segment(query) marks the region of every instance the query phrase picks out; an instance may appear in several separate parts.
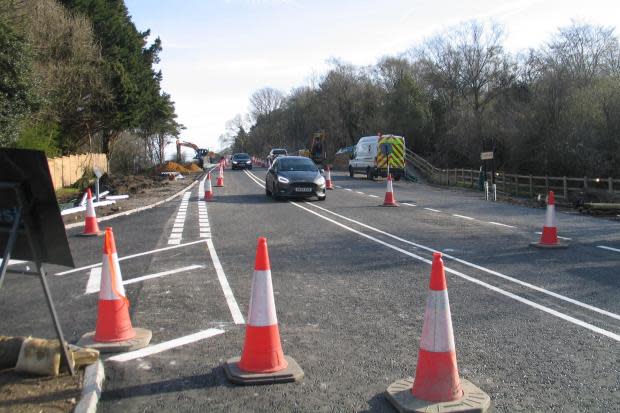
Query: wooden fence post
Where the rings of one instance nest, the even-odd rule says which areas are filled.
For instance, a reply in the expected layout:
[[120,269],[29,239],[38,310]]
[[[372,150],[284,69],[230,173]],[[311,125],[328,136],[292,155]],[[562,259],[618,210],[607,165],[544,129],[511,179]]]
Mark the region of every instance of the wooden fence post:
[[565,202],[567,199],[568,201],[568,189],[567,178],[565,175],[563,178],[563,192]]
[[614,178],[610,177],[608,179],[608,191],[611,193],[613,193],[613,179]]
[[474,170],[470,170],[470,179],[471,187],[474,188]]
[[548,193],[549,191],[549,182],[548,177],[549,176],[545,175],[545,193]]
[[584,176],[584,186],[583,184],[584,189],[587,189],[588,187],[587,176]]
[[529,191],[530,197],[533,197],[533,179],[532,175],[529,175]]
[[515,196],[518,196],[519,194],[519,177],[518,173],[515,177]]
[[503,173],[502,174],[503,180],[502,178],[503,186],[503,191],[506,195],[507,191],[506,180],[506,175],[507,174]]

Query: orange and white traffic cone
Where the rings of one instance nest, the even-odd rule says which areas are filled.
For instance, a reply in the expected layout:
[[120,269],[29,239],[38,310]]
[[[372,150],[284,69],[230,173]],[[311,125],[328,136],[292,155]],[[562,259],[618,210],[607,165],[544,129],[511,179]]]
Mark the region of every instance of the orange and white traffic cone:
[[134,350],[147,346],[150,341],[152,334],[150,330],[133,328],[131,322],[129,314],[129,301],[126,297],[112,229],[108,227],[105,232],[98,306],[98,312],[95,332],[86,333],[80,340],[79,345],[98,349],[102,352],[114,352]]
[[213,198],[213,192],[211,182],[211,176],[209,171],[206,179],[206,183],[204,195],[204,200],[207,201],[211,201]]
[[544,248],[567,248],[566,244],[560,244],[557,234],[557,224],[555,210],[555,197],[553,191],[549,191],[546,210],[545,221],[539,242],[531,243],[532,246]]
[[445,274],[441,252],[434,252],[432,264],[429,295],[427,300],[416,370],[415,379],[409,378],[392,383],[387,390],[387,396],[398,411],[426,412],[430,411],[453,412],[484,412],[490,408],[490,397],[470,382],[459,377]]
[[330,168],[328,166],[327,168],[326,187],[326,189],[331,190],[333,190],[334,189],[332,181],[331,176]]
[[223,169],[223,165],[221,162],[220,165],[218,175],[216,182],[215,187],[222,187],[224,186]]
[[266,238],[260,236],[258,240],[248,319],[246,326],[246,334],[241,357],[229,359],[224,366],[227,377],[230,381],[240,384],[262,384],[298,381],[303,377],[303,372],[294,359],[284,355],[282,350],[276,313]]
[[78,234],[80,236],[99,236],[103,234],[103,233],[99,228],[93,203],[92,193],[89,187],[87,190],[87,202],[85,214],[85,218],[84,229],[82,233]]
[[395,199],[393,192],[392,178],[390,173],[387,179],[387,185],[386,192],[382,206],[391,207],[398,207],[398,205]]

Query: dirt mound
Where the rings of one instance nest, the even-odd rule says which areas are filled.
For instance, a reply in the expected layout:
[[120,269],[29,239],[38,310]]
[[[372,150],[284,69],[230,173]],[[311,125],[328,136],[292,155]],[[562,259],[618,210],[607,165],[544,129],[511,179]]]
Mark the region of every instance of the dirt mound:
[[101,179],[100,183],[103,189],[101,190],[109,190],[113,195],[122,194],[136,194],[148,188],[155,187],[168,184],[168,181],[164,177],[154,176],[131,175],[127,176],[112,176],[105,174]]
[[198,164],[192,163],[189,165],[188,165],[186,169],[187,169],[191,172],[201,172],[204,170],[197,165]]
[[172,161],[168,161],[168,162],[159,168],[158,167],[158,172],[178,172],[183,174],[184,173],[190,173],[191,171],[185,167],[177,163]]

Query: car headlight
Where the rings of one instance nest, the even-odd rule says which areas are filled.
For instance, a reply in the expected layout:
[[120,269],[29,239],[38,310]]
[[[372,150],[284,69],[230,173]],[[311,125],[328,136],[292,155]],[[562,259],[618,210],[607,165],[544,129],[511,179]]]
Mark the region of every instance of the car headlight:
[[281,184],[282,183],[286,184],[290,182],[291,181],[287,178],[282,176],[278,176],[278,180]]
[[325,184],[325,178],[323,176],[319,176],[321,177],[316,178],[314,182],[317,185],[321,186]]
[[237,164],[237,161],[232,161],[233,164]]

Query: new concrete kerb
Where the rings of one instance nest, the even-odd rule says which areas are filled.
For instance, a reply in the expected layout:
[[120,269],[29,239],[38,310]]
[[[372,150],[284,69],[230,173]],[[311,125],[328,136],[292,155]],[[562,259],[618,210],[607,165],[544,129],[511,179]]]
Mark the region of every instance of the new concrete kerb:
[[98,401],[101,395],[103,382],[105,377],[103,364],[101,360],[99,360],[95,363],[90,365],[85,369],[83,387],[81,400],[76,406],[73,413],[96,413]]
[[[193,182],[189,185],[180,191],[169,197],[165,199],[149,205],[137,208],[119,213],[106,216],[96,219],[100,222],[110,220],[119,217],[123,216],[127,216],[135,213],[153,208],[169,201],[175,198],[189,190],[199,182],[204,175],[204,174],[199,177]],[[65,229],[70,229],[84,226],[84,221],[65,225]]]

